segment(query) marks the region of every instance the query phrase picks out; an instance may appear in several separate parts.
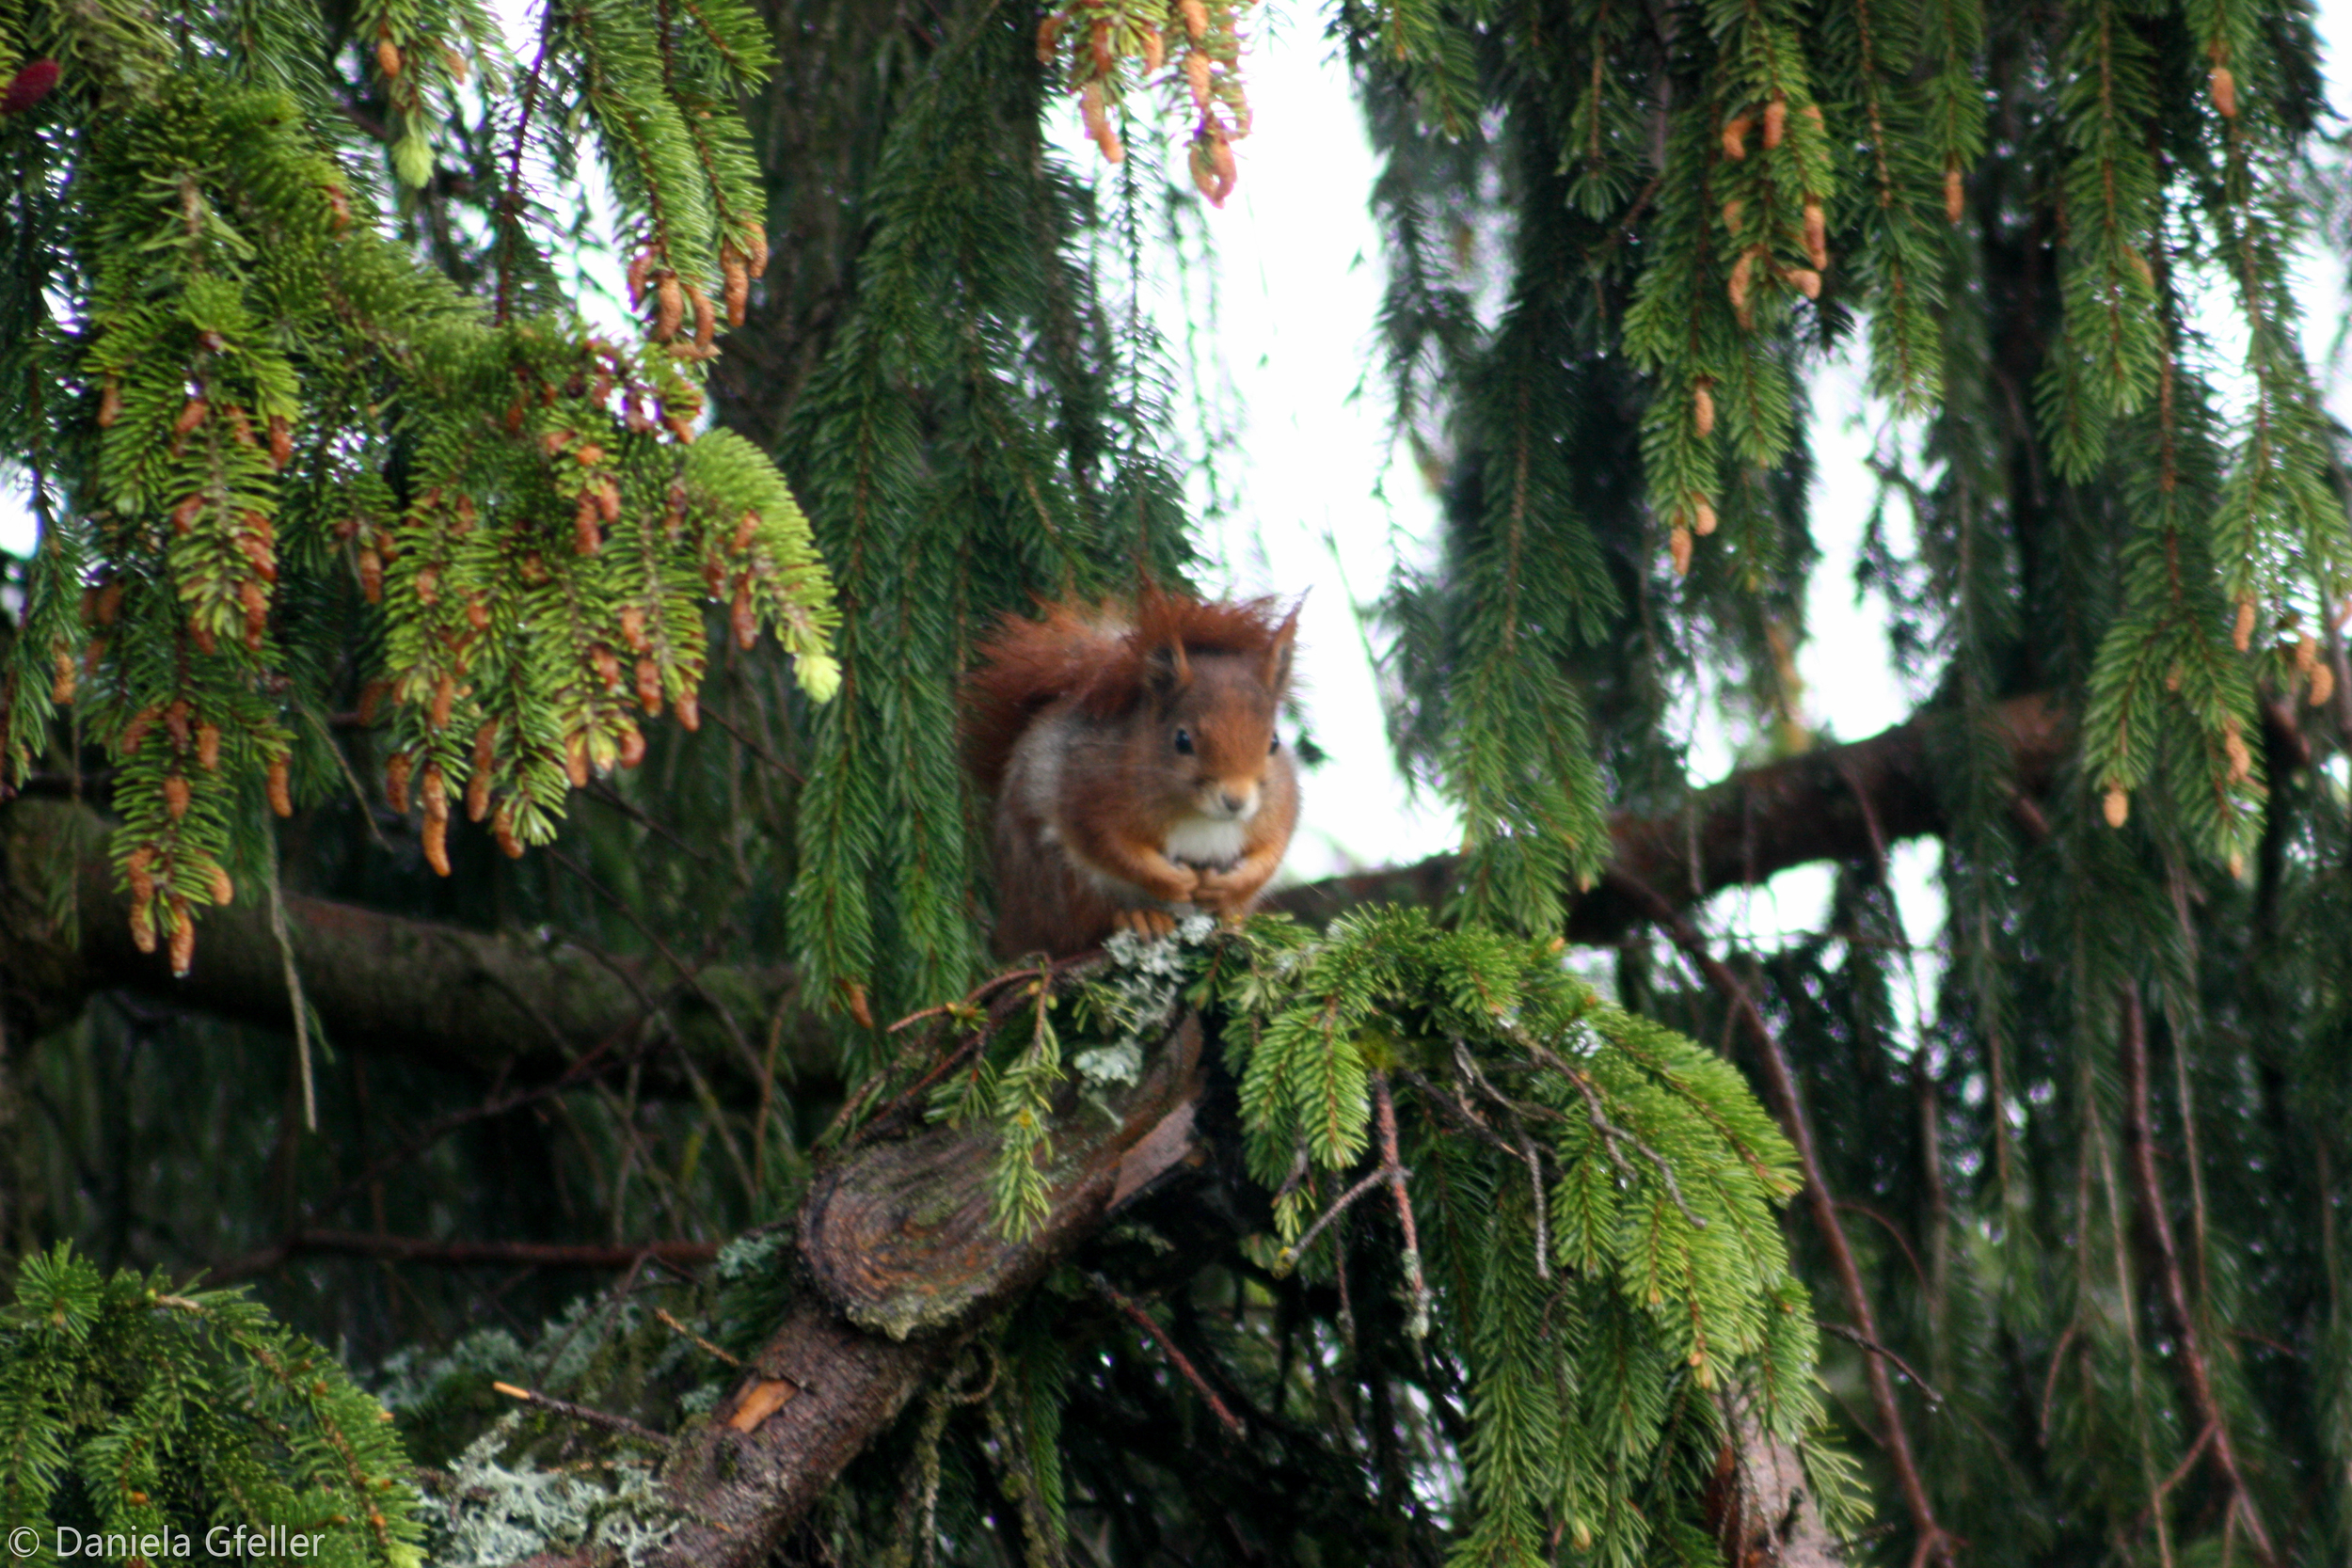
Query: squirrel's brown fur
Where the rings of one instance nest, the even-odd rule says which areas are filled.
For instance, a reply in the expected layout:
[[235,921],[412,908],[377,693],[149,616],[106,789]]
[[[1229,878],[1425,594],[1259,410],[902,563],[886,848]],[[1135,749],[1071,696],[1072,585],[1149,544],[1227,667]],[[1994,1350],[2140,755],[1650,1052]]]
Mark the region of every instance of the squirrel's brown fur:
[[1281,614],[1273,600],[1212,604],[1146,589],[1132,605],[1050,605],[1041,620],[1007,617],[965,687],[967,758],[982,788],[995,796],[993,844],[1000,908],[994,945],[1007,957],[1041,950],[1058,957],[1099,944],[1115,927],[1164,933],[1178,915],[1202,911],[1233,919],[1246,912],[1279,864],[1297,817],[1296,772],[1276,738],[1275,722],[1289,686],[1297,611]]

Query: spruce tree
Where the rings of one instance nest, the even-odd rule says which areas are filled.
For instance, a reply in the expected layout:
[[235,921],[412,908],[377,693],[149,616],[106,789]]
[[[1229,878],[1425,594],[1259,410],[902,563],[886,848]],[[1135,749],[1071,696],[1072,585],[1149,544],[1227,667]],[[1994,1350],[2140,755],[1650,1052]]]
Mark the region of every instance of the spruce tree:
[[[990,974],[984,816],[957,766],[956,680],[999,613],[1222,575],[1185,515],[1182,362],[1134,304],[1149,255],[1203,260],[1198,212],[1248,180],[1250,8],[1221,0],[905,9],[850,0],[549,0],[511,52],[475,5],[1,0],[0,451],[25,482],[40,537],[0,596],[0,971],[15,1313],[0,1324],[0,1513],[51,1527],[322,1520],[350,1560],[1099,1561],[2331,1560],[2352,1545],[2352,1334],[2339,1230],[2352,1097],[2336,927],[2346,895],[2346,492],[2287,280],[2311,198],[2336,188],[2308,13],[2231,4],[1689,6],[1344,0],[1323,16],[1375,138],[1394,427],[1444,488],[1440,555],[1394,576],[1375,614],[1399,762],[1462,816],[1457,856],[1292,893],[1248,928]],[[1851,352],[1898,431],[1865,561],[1933,696],[1911,723],[1846,746],[1803,733],[1791,672],[1817,554],[1805,517],[1807,386]],[[1709,927],[1708,894],[1822,859],[1838,867],[1825,928],[1774,950],[1736,951]],[[1732,780],[1692,779],[1673,715],[1692,692],[1761,737]],[[1892,844],[1940,839],[1946,927],[1906,931],[1886,881]],[[610,183],[628,325],[592,326],[590,175]],[[1906,1029],[1895,995],[1932,942],[1931,1021]],[[1073,165],[1041,127],[1072,100],[1092,147]],[[1491,323],[1470,290],[1482,246],[1509,276]]]

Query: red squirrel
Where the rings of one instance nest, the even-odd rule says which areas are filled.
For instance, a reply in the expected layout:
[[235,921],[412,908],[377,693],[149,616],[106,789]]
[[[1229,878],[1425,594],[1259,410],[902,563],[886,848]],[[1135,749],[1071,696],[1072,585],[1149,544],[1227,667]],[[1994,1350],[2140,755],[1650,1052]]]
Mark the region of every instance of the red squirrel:
[[1290,685],[1297,610],[1279,616],[1274,600],[1208,604],[1147,588],[1132,604],[1048,606],[1042,621],[1007,616],[965,687],[968,759],[982,788],[994,796],[993,851],[1000,907],[993,943],[1003,958],[1041,951],[1057,958],[1098,945],[1117,928],[1159,937],[1196,911],[1235,921],[1248,911],[1282,859],[1297,818],[1298,775],[1275,729]]

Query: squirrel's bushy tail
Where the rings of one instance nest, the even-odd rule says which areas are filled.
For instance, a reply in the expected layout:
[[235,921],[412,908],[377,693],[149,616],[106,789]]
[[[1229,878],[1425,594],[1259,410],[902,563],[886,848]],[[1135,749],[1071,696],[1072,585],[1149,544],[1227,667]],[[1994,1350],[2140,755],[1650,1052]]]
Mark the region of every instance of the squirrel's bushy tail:
[[1133,624],[1116,606],[1082,607],[1065,603],[1047,606],[1043,621],[1007,614],[995,634],[980,647],[980,662],[966,681],[964,709],[965,748],[968,763],[984,792],[995,792],[1022,733],[1042,708],[1060,698],[1083,691],[1102,670],[1125,657]]

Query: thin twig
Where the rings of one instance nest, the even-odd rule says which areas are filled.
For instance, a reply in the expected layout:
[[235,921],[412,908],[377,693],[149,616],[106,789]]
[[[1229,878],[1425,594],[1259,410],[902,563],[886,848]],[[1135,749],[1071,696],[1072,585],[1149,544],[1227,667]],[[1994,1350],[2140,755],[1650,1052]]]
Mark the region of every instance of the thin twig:
[[742,1364],[740,1360],[692,1331],[665,1309],[657,1308],[654,1315],[658,1321],[714,1357],[732,1367],[739,1368]]
[[2038,1432],[2042,1446],[2046,1449],[2050,1443],[2052,1412],[2058,1379],[2062,1371],[2069,1350],[2080,1332],[2080,1322],[2078,1318],[2068,1323],[2053,1352],[2038,1414]]
[[[1321,1215],[1295,1243],[1282,1249],[1282,1258],[1292,1260],[1301,1257],[1325,1229],[1358,1200],[1391,1177],[1393,1167],[1384,1166],[1375,1170],[1350,1187]],[[1395,1171],[1397,1177],[1407,1176],[1410,1172]]]
[[1280,1186],[1274,1195],[1273,1201],[1279,1206],[1293,1194],[1307,1178],[1311,1164],[1311,1152],[1303,1133],[1296,1141],[1293,1161]]
[[1232,1435],[1237,1439],[1247,1438],[1242,1423],[1173,1340],[1140,1304],[1119,1290],[1106,1278],[1095,1271],[1085,1271],[1087,1281],[1135,1323],[1160,1347],[1176,1370],[1191,1383]]
[[501,1394],[558,1416],[604,1429],[659,1448],[668,1449],[671,1439],[628,1418],[561,1400],[507,1383],[494,1382],[491,1387]]
[[[1357,1322],[1353,1307],[1348,1263],[1348,1239],[1345,1214],[1342,1212],[1334,1216],[1339,1228],[1335,1237],[1332,1263],[1338,1300],[1338,1325],[1343,1345],[1351,1357],[1359,1352]],[[1370,1190],[1369,1182],[1363,1190]]]
[[1604,1148],[1613,1164],[1630,1185],[1636,1178],[1617,1148],[1619,1144],[1629,1145],[1656,1168],[1672,1201],[1693,1229],[1706,1230],[1708,1222],[1692,1211],[1682,1195],[1671,1162],[1662,1153],[1628,1130],[1613,1122],[1606,1114],[1605,1104],[1590,1075],[1574,1069],[1543,1045],[1529,1037],[1519,1041],[1536,1059],[1555,1069],[1576,1088],[1587,1105],[1589,1125],[1602,1137]]
[[[587,867],[551,845],[541,851],[581,881],[600,899],[641,934],[677,975],[679,985],[698,995],[719,1019],[745,1067],[756,1073],[759,1060],[732,1013],[705,985],[700,975],[708,963],[706,958],[688,964],[628,902],[603,884]],[[591,949],[593,956],[602,958],[605,955]],[[635,983],[623,974],[624,983]]]
[[1940,1392],[1900,1355],[1889,1348],[1843,1324],[1817,1319],[1816,1327],[1854,1344],[1870,1354],[1885,1357],[1906,1377],[1917,1386],[1933,1406],[1947,1406],[1948,1402]]
[[1855,1213],[1872,1221],[1887,1233],[1903,1254],[1924,1293],[1931,1290],[1928,1275],[1912,1245],[1892,1220],[1869,1206],[1848,1199],[1838,1199],[1836,1206],[1841,1211]]
[[984,998],[1005,986],[1023,980],[1045,977],[1049,972],[1036,968],[1023,968],[993,975],[974,989],[959,1001],[940,1004],[918,1010],[890,1024],[884,1033],[896,1034],[923,1020],[966,1009],[976,1009]]
[[272,935],[278,951],[294,1029],[295,1051],[306,1130],[315,1134],[318,1129],[315,1085],[309,1022],[310,1008],[298,971],[287,922],[276,832],[273,827],[265,835],[269,879],[269,913]]
[[1508,1122],[1511,1135],[1502,1146],[1517,1158],[1523,1158],[1527,1140],[1522,1118],[1522,1111],[1539,1111],[1557,1119],[1563,1119],[1547,1108],[1522,1104],[1496,1087],[1470,1052],[1465,1041],[1457,1037],[1453,1041],[1455,1069],[1463,1080],[1486,1097]]
[[863,1140],[876,1126],[888,1126],[892,1117],[950,1071],[985,1046],[996,1025],[1006,991],[1017,981],[1027,980],[1050,991],[1057,972],[1050,962],[1043,967],[1008,972],[980,984],[959,1004],[944,1004],[900,1020],[885,1032],[893,1034],[920,1019],[968,1005],[977,1008],[980,999],[997,991],[977,1024],[967,1026],[956,1047],[933,1063],[921,1076],[894,1094],[890,1102],[868,1117],[867,1111],[894,1080],[909,1069],[924,1052],[932,1048],[935,1037],[921,1034],[911,1038],[884,1071],[870,1076],[856,1092],[848,1096],[814,1146],[822,1148],[840,1139],[846,1148]]
[[515,231],[520,226],[522,206],[521,166],[527,145],[530,122],[534,110],[551,39],[553,0],[545,0],[537,52],[528,72],[509,159],[507,186],[501,199],[507,256],[501,268],[494,307],[494,324],[503,326],[510,318],[516,242]]
[[2201,1432],[2171,1473],[2154,1488],[2150,1503],[2136,1516],[2134,1523],[2135,1533],[2142,1521],[2150,1521],[2162,1501],[2187,1475],[2209,1444],[2217,1429],[2209,1423]]
[[783,774],[796,785],[805,782],[799,770],[776,757],[759,742],[748,736],[720,709],[705,701],[699,707],[700,716],[714,722],[730,736],[771,768]]
[[659,1037],[626,1053],[615,1051],[623,1039],[655,1016],[655,1007],[615,1027],[574,1061],[557,1077],[528,1089],[495,1095],[478,1105],[445,1114],[427,1125],[396,1150],[369,1164],[327,1196],[306,1207],[306,1218],[317,1219],[334,1212],[354,1194],[358,1193],[461,1127],[525,1108],[552,1098],[611,1071],[642,1063],[664,1043]]
[[1462,1039],[1456,1037],[1454,1041],[1454,1061],[1456,1070],[1465,1082],[1507,1112],[1513,1110],[1510,1101],[1492,1085]]
[[1509,1123],[1511,1136],[1503,1145],[1507,1153],[1526,1165],[1530,1175],[1535,1239],[1534,1264],[1539,1281],[1550,1282],[1548,1205],[1545,1196],[1540,1154],[1525,1129],[1521,1116],[1522,1107],[1493,1085],[1470,1053],[1466,1042],[1457,1037],[1453,1043],[1456,1072],[1491,1101]]
[[326,720],[306,705],[297,709],[317,734],[328,752],[334,758],[351,794],[358,820],[364,824],[376,846],[389,852],[394,847],[376,818],[376,809],[352,766],[342,746],[334,737]]
[[1424,1278],[1416,1221],[1401,1161],[1396,1113],[1386,1072],[1376,1070],[1370,1076],[1382,1157],[1399,1215],[1407,1288],[1411,1295],[1411,1307],[1406,1325],[1407,1334],[1416,1340],[1425,1338],[1429,1328],[1430,1295]]
[[1555,1059],[1549,1063],[1582,1095],[1587,1104],[1589,1122],[1599,1134],[1603,1152],[1629,1189],[1638,1184],[1638,1177],[1619,1148],[1619,1131],[1608,1119],[1597,1091],[1581,1074],[1570,1071]]
[[[579,879],[641,934],[677,974],[679,984],[698,996],[718,1019],[749,1075],[755,1077],[762,1071],[761,1063],[730,1008],[705,985],[700,975],[708,958],[688,964],[625,900],[604,885],[584,866],[550,845],[543,852]],[[679,1051],[677,1062],[710,1117],[712,1129],[755,1202],[759,1193],[736,1138],[690,1052]],[[591,948],[590,954],[644,999],[635,978],[599,949]]]
[[673,829],[628,800],[609,781],[592,776],[584,791],[589,797],[620,813],[662,839],[673,847],[707,867],[718,868],[716,857],[693,846]]
[[1549,1242],[1548,1206],[1540,1155],[1532,1138],[1521,1129],[1518,1132],[1518,1153],[1529,1173],[1533,1220],[1534,1225],[1534,1261],[1538,1281],[1549,1285],[1551,1277],[1549,1255]]
[[2137,987],[2128,984],[2122,989],[2119,1043],[2124,1092],[2123,1140],[2135,1195],[2171,1324],[2185,1390],[2198,1418],[2212,1431],[2211,1454],[2232,1494],[2231,1518],[2242,1517],[2252,1550],[2266,1568],[2275,1568],[2279,1558],[2245,1482],[2230,1431],[2222,1413],[2187,1292],[2154,1163],[2150,1114],[2145,1019]]
[[1441,1112],[1461,1131],[1486,1144],[1503,1154],[1516,1157],[1517,1149],[1497,1134],[1458,1097],[1418,1073],[1407,1069],[1395,1069],[1393,1076],[1408,1085]]
[[1038,996],[1041,1014],[1050,1001],[1055,973],[1049,964],[1045,969],[1027,972],[1033,978],[1027,990],[1015,996],[1010,986],[1001,988],[976,1025],[966,1028],[956,1045],[878,1110],[867,1112],[888,1085],[910,1068],[923,1052],[932,1048],[935,1036],[914,1035],[884,1072],[872,1076],[857,1093],[848,1098],[815,1145],[821,1148],[838,1139],[843,1149],[853,1148],[890,1127],[946,1075],[970,1062],[977,1071],[978,1060],[1001,1022],[1031,995]]

